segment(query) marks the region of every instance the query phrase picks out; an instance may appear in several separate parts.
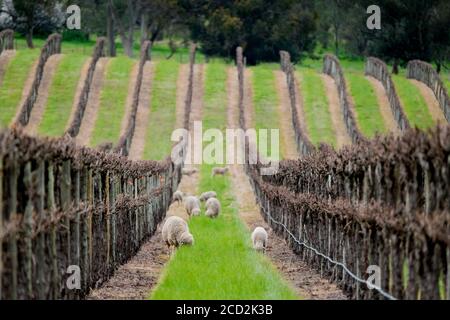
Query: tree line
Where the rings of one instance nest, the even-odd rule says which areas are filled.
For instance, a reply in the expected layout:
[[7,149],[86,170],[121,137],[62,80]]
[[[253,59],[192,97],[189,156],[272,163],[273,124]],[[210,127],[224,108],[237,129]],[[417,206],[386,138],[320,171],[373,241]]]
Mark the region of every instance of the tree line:
[[[450,2],[446,0],[349,0],[137,0],[77,0],[76,4],[81,8],[82,29],[76,34],[86,38],[94,34],[108,37],[108,55],[116,55],[116,38],[120,39],[126,55],[133,56],[133,43],[145,40],[155,41],[164,38],[169,40],[170,49],[176,50],[175,38],[190,39],[197,42],[206,55],[215,55],[232,58],[237,46],[244,47],[249,65],[265,61],[279,61],[279,50],[290,51],[293,61],[300,61],[303,57],[317,55],[319,50],[333,51],[337,56],[376,56],[394,63],[394,72],[398,72],[398,66],[412,59],[419,59],[436,63],[439,72],[450,59]],[[3,0],[0,18],[0,28],[10,27],[26,36],[28,47],[33,47],[33,34],[60,31],[64,28],[64,22],[67,17],[64,8],[73,3],[69,0],[43,0],[39,1],[17,0]],[[366,8],[374,4],[380,8],[381,29],[369,29],[366,22],[370,15]]]

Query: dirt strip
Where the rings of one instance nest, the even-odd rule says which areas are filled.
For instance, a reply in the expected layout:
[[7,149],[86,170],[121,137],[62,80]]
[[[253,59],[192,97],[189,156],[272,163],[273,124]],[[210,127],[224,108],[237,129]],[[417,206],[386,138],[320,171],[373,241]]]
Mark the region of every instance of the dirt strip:
[[129,78],[129,83],[128,92],[124,113],[124,115],[122,119],[120,137],[124,134],[126,130],[128,125],[132,107],[134,93],[137,81],[137,78],[139,70],[139,63],[137,62],[133,65]]
[[385,125],[388,130],[396,135],[400,135],[400,130],[396,121],[394,117],[386,91],[382,83],[378,80],[370,76],[366,76],[366,78],[371,84],[377,97],[378,104],[380,109],[380,112],[383,118]]
[[48,98],[49,90],[51,86],[55,72],[63,56],[62,54],[56,54],[49,57],[44,67],[42,78],[41,82],[38,89],[38,94],[32,110],[30,116],[29,122],[24,129],[25,133],[31,135],[35,135],[40,124],[46,107]]
[[276,81],[276,85],[279,103],[278,108],[280,126],[281,146],[281,153],[285,159],[296,159],[299,157],[296,144],[295,135],[292,119],[292,113],[286,77],[285,73],[281,71],[275,71]]
[[129,153],[129,158],[133,160],[138,160],[142,159],[145,147],[145,143],[148,121],[149,123],[149,119],[151,104],[151,91],[153,79],[153,70],[154,66],[152,62],[148,61],[144,66],[143,77],[139,98],[139,102],[137,110],[136,122],[135,129]]
[[418,81],[414,79],[409,79],[410,82],[418,88],[426,103],[431,116],[434,122],[442,124],[448,124],[444,114],[434,93],[427,85],[422,82]]
[[346,126],[344,122],[343,115],[340,104],[339,94],[334,79],[329,76],[325,74],[320,74],[327,94],[331,118],[336,136],[336,144],[338,149],[342,148],[345,145],[351,144],[351,139],[347,131]]
[[107,58],[100,58],[97,63],[94,73],[93,79],[90,90],[89,98],[84,114],[80,128],[79,132],[76,138],[76,143],[80,145],[89,145],[90,140],[92,132],[93,132],[96,120],[97,120],[98,110],[100,106],[100,102],[101,90],[103,86],[105,73],[107,66],[108,62],[112,61]]
[[306,122],[306,117],[304,111],[304,106],[303,104],[304,102],[301,90],[302,88],[302,84],[301,79],[296,75],[298,74],[294,73],[294,79],[296,84],[295,87],[296,105],[299,122],[305,134],[308,134],[308,130]]
[[93,58],[88,58],[83,66],[81,70],[79,79],[78,83],[74,97],[74,101],[72,107],[70,116],[66,126],[66,130],[68,130],[72,122],[76,112],[76,109],[79,103],[81,96],[81,94],[87,78],[89,69],[92,59]]
[[18,120],[21,110],[21,108],[30,94],[36,75],[37,69],[39,62],[39,58],[37,58],[35,62],[33,64],[29,72],[26,80],[23,87],[21,100],[17,106],[17,111],[15,116],[11,123],[11,124],[15,124],[19,121]]
[[14,50],[4,50],[0,56],[0,86],[2,85],[3,79],[10,61],[16,54],[16,51]]
[[[268,230],[269,236],[269,242],[266,254],[272,261],[283,276],[292,286],[300,297],[304,299],[345,299],[346,297],[336,285],[321,277],[316,271],[312,269],[293,252],[282,238],[275,234],[265,222],[262,217],[249,181],[245,173],[242,165],[231,165],[231,175],[232,187],[239,211],[239,214],[247,226],[249,230],[253,230],[256,226],[261,226]],[[228,128],[238,128],[238,110],[237,99],[238,95],[237,74],[235,70],[228,70],[228,83],[227,87],[228,95]],[[246,104],[246,117],[251,117],[252,109],[252,105]],[[246,96],[252,96],[246,90]]]
[[190,74],[189,64],[182,64],[179,68],[179,72],[177,82],[176,105],[176,112],[177,116],[176,119],[175,129],[182,128],[184,124],[185,102],[188,86],[189,72]]
[[[157,284],[162,271],[165,265],[169,260],[168,250],[161,238],[161,225],[154,236],[146,243],[141,248],[137,254],[128,262],[120,267],[110,279],[99,288],[92,290],[87,299],[92,300],[143,300],[149,298],[152,290]],[[190,118],[191,122],[202,120],[204,67],[203,65],[196,65],[194,72],[194,86],[192,108]],[[196,194],[199,181],[199,174],[197,173],[191,176],[183,176],[179,189],[188,194]],[[183,123],[184,112],[178,112],[183,110],[187,87],[184,83],[182,86],[177,87],[177,94],[180,98],[177,102],[177,123]],[[175,203],[170,206],[166,216],[179,216],[187,220],[188,218],[183,205]],[[187,78],[185,72],[181,71],[179,75],[187,82]],[[189,69],[183,69],[189,71]]]

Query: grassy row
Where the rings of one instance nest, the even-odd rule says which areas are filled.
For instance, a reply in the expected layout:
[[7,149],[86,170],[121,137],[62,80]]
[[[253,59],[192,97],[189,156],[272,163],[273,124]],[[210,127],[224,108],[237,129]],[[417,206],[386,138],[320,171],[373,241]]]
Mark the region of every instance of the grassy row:
[[195,239],[195,245],[191,247],[182,247],[174,255],[165,269],[159,284],[151,295],[152,299],[263,299],[297,299],[295,293],[281,277],[269,260],[251,248],[249,231],[245,227],[239,218],[236,206],[230,188],[229,177],[211,178],[210,173],[211,166],[204,165],[201,170],[200,191],[216,190],[222,205],[222,213],[215,221],[203,216],[191,219],[189,223],[190,230]]
[[[253,93],[254,119],[255,129],[258,130],[258,143],[260,146],[259,135],[259,130],[279,129],[280,125],[278,111],[278,102],[279,104],[276,88],[276,78],[274,72],[274,70],[280,69],[278,64],[262,64],[251,68],[252,72],[252,89]],[[270,145],[270,133],[268,133],[268,139],[267,143],[268,147],[268,158],[281,159],[280,148],[277,150],[271,150]]]
[[416,126],[422,129],[426,129],[433,126],[434,122],[424,99],[420,92],[415,85],[410,82],[402,73],[398,75],[393,75],[392,77],[398,94],[403,106],[405,113],[412,126]]
[[43,117],[38,129],[39,134],[47,136],[51,136],[55,137],[63,135],[70,117],[71,112],[75,98],[75,96],[80,78],[81,71],[88,58],[87,56],[76,54],[71,54],[69,55],[64,55],[57,68],[54,75],[51,86],[48,93],[48,99],[46,108],[44,112]]
[[116,143],[120,136],[121,130],[121,126],[125,113],[125,108],[128,95],[133,93],[128,91],[129,85],[131,78],[131,73],[136,61],[123,57],[111,59],[107,65],[105,78],[100,98],[100,104],[97,119],[90,144],[96,146],[105,142],[111,142]]
[[39,57],[40,51],[38,50],[25,50],[23,51],[17,51],[14,57],[9,61],[0,89],[0,127],[7,127],[13,119],[17,111],[17,109],[21,100],[25,83],[29,76],[33,65]]
[[[154,299],[296,299],[295,293],[281,277],[269,260],[251,248],[250,235],[238,216],[235,200],[231,192],[231,184],[228,176],[212,178],[210,174],[212,165],[203,165],[201,169],[199,191],[215,190],[222,205],[222,214],[216,219],[212,220],[204,216],[192,218],[189,222],[190,230],[196,240],[193,247],[182,247],[178,249],[166,267],[158,285],[150,297]],[[206,70],[205,94],[204,129],[215,128],[224,128],[226,121],[226,97],[225,66],[220,64],[210,64]]]
[[172,132],[175,128],[176,118],[177,82],[180,64],[173,60],[166,60],[155,63],[154,74],[154,78],[152,86],[151,101],[150,115],[148,127],[146,135],[146,140],[144,152],[144,159],[161,160],[165,158],[170,152],[172,144],[170,140]]
[[296,74],[301,83],[300,91],[303,99],[303,108],[305,116],[305,120],[308,134],[310,139],[314,144],[325,143],[336,146],[336,137],[333,126],[329,109],[329,104],[324,85],[320,76],[315,69],[301,67]]
[[[94,49],[96,42],[96,37],[93,35],[89,41],[78,41],[74,40],[68,41],[63,40],[62,45],[62,53],[65,54],[91,55]],[[171,55],[171,52],[167,40],[155,42],[152,48],[152,59],[157,61],[164,60]],[[171,59],[180,63],[187,63],[189,58],[189,48],[184,45],[181,40],[177,40],[177,52],[173,55]],[[139,58],[140,48],[140,35],[137,33],[135,37],[135,41],[133,47],[133,56],[136,60]],[[15,45],[18,50],[28,50],[25,38],[20,36],[15,38]],[[117,38],[116,43],[116,52],[118,56],[122,56],[126,54],[121,42]],[[46,38],[34,38],[33,42],[36,49],[41,49],[45,43]],[[197,62],[203,63],[205,59],[204,55],[199,52],[197,54]]]
[[388,132],[381,114],[377,98],[374,89],[369,81],[367,80],[362,72],[357,73],[355,72],[346,72],[345,77],[347,81],[349,93],[352,97],[354,102],[357,121],[362,132],[367,137],[374,137],[376,133],[385,133]]

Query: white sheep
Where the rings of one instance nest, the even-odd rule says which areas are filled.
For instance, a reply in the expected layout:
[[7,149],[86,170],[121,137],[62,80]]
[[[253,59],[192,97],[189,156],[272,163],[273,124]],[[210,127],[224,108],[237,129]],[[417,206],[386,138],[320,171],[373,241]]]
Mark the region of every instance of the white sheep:
[[200,171],[196,168],[183,168],[182,171],[182,175],[190,176]]
[[170,216],[165,222],[162,229],[162,238],[168,247],[170,254],[172,254],[174,246],[176,248],[182,245],[194,245],[194,240],[193,236],[189,231],[188,225],[182,218],[175,216]]
[[202,202],[206,201],[211,198],[217,198],[217,193],[214,191],[210,191],[202,193],[199,199]]
[[214,198],[209,198],[205,204],[206,210],[205,216],[212,218],[216,218],[219,214],[221,209],[221,205],[218,199]]
[[191,216],[196,216],[200,215],[201,212],[200,207],[200,202],[198,198],[194,196],[189,196],[184,199],[185,207],[186,210],[188,215]]
[[183,201],[184,193],[178,190],[179,191],[177,191],[173,194],[172,203],[178,202],[176,203],[181,204]]
[[251,236],[253,245],[253,248],[258,251],[262,251],[265,252],[267,245],[268,239],[268,235],[265,229],[261,227],[256,227]]
[[212,170],[212,175],[213,177],[217,175],[225,175],[229,170],[229,168],[227,167],[214,167]]

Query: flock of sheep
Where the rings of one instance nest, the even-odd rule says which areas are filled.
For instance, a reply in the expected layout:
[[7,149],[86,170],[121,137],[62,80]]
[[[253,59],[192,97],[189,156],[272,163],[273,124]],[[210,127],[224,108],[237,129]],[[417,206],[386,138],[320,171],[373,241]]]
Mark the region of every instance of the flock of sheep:
[[[184,207],[189,217],[200,216],[201,212],[201,202],[205,202],[205,215],[210,218],[216,218],[220,215],[221,207],[220,201],[217,198],[217,193],[213,191],[204,192],[200,197],[185,194],[179,190],[174,193],[172,202],[179,205],[184,204]],[[168,247],[171,255],[173,253],[173,249],[183,245],[194,245],[194,237],[190,232],[187,222],[178,216],[172,216],[167,218],[162,229],[162,238]],[[253,248],[258,251],[265,252],[267,245],[268,235],[265,229],[261,227],[256,227],[252,233],[251,238],[253,244]],[[223,168],[212,168],[212,176],[221,175],[225,175],[228,171],[228,167]],[[190,176],[198,172],[198,169],[194,168],[184,168],[181,173],[184,175]]]

